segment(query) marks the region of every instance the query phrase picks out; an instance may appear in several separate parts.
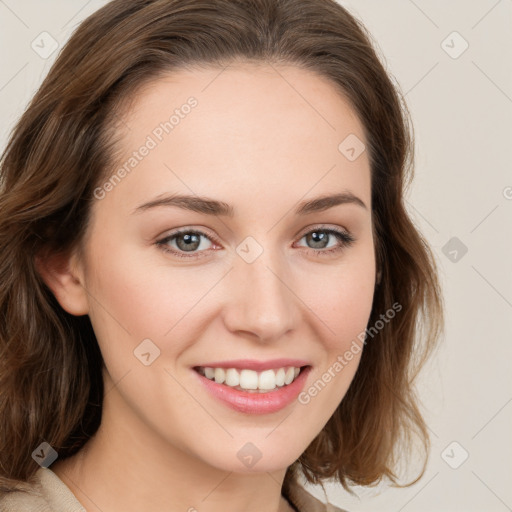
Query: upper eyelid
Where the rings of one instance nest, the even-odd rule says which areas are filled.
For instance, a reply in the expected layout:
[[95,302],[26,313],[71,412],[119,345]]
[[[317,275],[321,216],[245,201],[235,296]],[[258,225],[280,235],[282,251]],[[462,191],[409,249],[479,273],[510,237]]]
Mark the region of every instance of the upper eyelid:
[[301,237],[310,232],[316,230],[325,230],[342,231],[348,234],[351,234],[351,231],[346,228],[342,226],[335,226],[327,224],[314,224],[311,226],[309,226],[298,232],[295,236],[299,236],[300,235]]
[[160,241],[165,241],[163,240],[171,239],[181,234],[194,233],[204,237],[215,243],[221,243],[217,241],[217,237],[211,234],[203,228],[189,228],[179,228],[167,234],[164,234],[160,239]]

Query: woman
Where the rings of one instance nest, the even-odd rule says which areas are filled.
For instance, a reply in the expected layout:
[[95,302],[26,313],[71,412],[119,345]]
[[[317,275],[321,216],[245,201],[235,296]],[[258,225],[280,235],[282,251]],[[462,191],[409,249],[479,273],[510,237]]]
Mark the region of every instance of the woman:
[[412,387],[414,376],[432,351],[442,326],[441,300],[433,255],[405,212],[403,190],[412,175],[412,145],[405,107],[376,55],[364,28],[342,7],[332,0],[114,0],[85,20],[69,40],[14,131],[2,159],[0,208],[1,266],[1,391],[0,510],[161,511],[331,510],[301,487],[300,477],[314,484],[334,477],[348,490],[350,484],[369,485],[386,477],[396,484],[397,449],[410,446],[416,432],[428,455],[428,435]]

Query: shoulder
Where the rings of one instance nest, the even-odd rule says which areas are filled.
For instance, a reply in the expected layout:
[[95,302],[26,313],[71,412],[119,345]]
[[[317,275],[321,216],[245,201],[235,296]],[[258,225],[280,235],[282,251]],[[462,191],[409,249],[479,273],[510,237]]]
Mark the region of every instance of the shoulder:
[[16,491],[0,494],[0,512],[86,512],[84,507],[80,504],[70,490],[54,472],[47,468],[40,467],[30,483],[30,489],[27,491]]
[[349,512],[344,509],[342,509],[329,503],[326,504],[319,500],[310,493],[297,481],[291,481],[286,496],[289,501],[296,507],[299,512]]
[[28,492],[24,491],[15,491],[0,495],[0,512],[53,512],[49,507],[48,502],[38,493],[32,494],[32,491]]
[[0,494],[0,512],[52,512],[49,504],[44,495],[40,479],[39,469],[30,485],[30,488],[26,491],[19,490]]

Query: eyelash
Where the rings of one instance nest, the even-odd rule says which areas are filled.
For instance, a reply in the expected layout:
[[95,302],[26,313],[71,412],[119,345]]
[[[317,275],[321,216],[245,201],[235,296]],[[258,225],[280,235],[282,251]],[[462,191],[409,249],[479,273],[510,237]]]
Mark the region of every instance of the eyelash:
[[[341,244],[339,246],[325,250],[306,248],[308,251],[312,251],[317,256],[329,256],[353,245],[356,240],[352,235],[345,231],[329,228],[325,228],[317,227],[303,234],[299,240],[314,232],[320,232],[334,235]],[[183,229],[174,232],[155,243],[159,248],[165,252],[181,258],[196,259],[203,257],[207,251],[200,251],[186,255],[183,251],[179,251],[169,248],[167,243],[182,234],[193,234],[203,236],[212,242],[220,244],[215,238],[199,230],[187,229]]]

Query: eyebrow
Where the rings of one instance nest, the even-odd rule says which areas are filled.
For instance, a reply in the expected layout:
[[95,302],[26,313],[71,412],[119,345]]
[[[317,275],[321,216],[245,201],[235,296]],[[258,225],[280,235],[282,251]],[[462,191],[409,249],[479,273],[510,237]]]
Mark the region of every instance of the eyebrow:
[[[219,216],[234,217],[235,212],[233,207],[227,203],[206,197],[178,194],[172,195],[164,195],[142,204],[133,210],[132,214],[139,213],[154,208],[164,206],[170,207],[174,206],[182,209],[189,210],[208,215]],[[332,195],[324,195],[311,200],[304,201],[299,204],[295,210],[295,214],[302,216],[316,212],[320,212],[342,204],[354,204],[366,209],[368,209],[364,202],[359,198],[350,192],[344,192]]]

